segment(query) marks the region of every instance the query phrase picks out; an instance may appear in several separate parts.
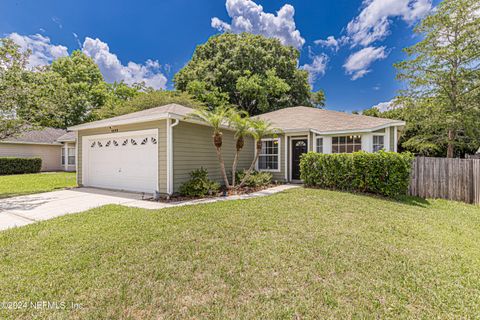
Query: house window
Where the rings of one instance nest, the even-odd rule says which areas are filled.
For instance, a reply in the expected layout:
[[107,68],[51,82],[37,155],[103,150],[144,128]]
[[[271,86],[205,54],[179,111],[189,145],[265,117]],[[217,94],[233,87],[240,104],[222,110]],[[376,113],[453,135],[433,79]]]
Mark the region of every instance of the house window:
[[373,152],[376,152],[381,150],[384,149],[384,136],[382,135],[377,135],[373,136]]
[[323,138],[316,138],[316,152],[319,153],[323,153]]
[[62,147],[61,150],[61,164],[64,165],[65,165],[65,148]]
[[68,148],[68,165],[74,165],[76,164],[75,159],[76,161],[75,152],[75,148]]
[[332,137],[332,153],[351,153],[356,152],[361,150],[361,136],[357,135],[352,135],[354,136],[344,136]]
[[278,171],[280,164],[279,139],[262,139],[262,145],[259,157],[258,165],[258,169],[264,171]]

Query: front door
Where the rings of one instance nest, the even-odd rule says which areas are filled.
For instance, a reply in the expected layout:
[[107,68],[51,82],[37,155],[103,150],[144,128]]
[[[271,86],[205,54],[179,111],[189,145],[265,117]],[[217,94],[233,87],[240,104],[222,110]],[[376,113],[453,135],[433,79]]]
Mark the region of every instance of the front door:
[[300,180],[300,158],[302,154],[307,153],[307,143],[308,143],[307,139],[303,139],[299,140],[292,140],[292,180]]

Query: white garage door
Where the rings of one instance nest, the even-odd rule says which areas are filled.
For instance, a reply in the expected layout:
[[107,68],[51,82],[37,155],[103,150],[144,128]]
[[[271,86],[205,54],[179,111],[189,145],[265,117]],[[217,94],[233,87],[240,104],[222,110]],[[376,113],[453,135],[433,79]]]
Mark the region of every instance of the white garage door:
[[83,185],[88,186],[112,189],[131,191],[152,193],[158,189],[158,130],[144,130],[121,133],[116,133],[83,137],[82,141]]

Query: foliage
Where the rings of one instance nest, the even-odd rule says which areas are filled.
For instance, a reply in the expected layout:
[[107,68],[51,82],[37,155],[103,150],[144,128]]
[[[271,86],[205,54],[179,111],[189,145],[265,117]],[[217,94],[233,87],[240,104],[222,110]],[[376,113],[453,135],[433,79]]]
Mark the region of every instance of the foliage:
[[[445,117],[440,107],[435,104],[433,100],[425,99],[418,99],[414,106],[411,101],[409,105],[404,101],[402,106],[401,106],[382,112],[375,108],[365,110],[361,113],[365,115],[391,119],[403,120],[407,123],[399,133],[399,151],[408,151],[418,155],[438,157],[444,157],[447,152],[447,140],[445,139],[446,123],[442,123],[438,117]],[[459,131],[456,138],[454,155],[458,157],[462,157],[466,154],[472,154],[478,149],[480,138],[473,132]],[[470,118],[470,121],[475,121],[477,118]],[[477,127],[480,128],[480,122]]]
[[27,84],[27,79],[28,73],[26,69],[28,57],[30,53],[29,51],[21,52],[20,47],[8,38],[0,38],[0,140],[19,133],[21,129],[26,123],[21,119],[17,115],[19,107],[25,102],[29,100],[29,92]]
[[218,193],[220,186],[217,182],[213,181],[208,178],[208,173],[206,169],[200,168],[190,172],[190,180],[182,184],[179,189],[180,194],[187,196],[201,197]]
[[76,181],[76,172],[49,172],[47,173],[21,174],[0,176],[0,198],[3,198],[36,193],[53,191],[54,190],[77,186]]
[[251,118],[250,121],[251,130],[250,128],[250,134],[254,139],[256,143],[256,155],[253,160],[250,166],[245,175],[241,181],[238,187],[242,187],[246,182],[253,171],[256,163],[258,161],[262,145],[261,140],[266,137],[272,136],[276,136],[280,131],[278,128],[273,127],[271,123],[265,120],[258,118]]
[[115,98],[109,100],[107,104],[98,110],[96,112],[96,118],[100,119],[107,118],[148,109],[174,103],[195,109],[203,107],[202,103],[196,100],[188,93],[177,91],[170,91],[158,90],[142,89],[137,87],[133,87],[123,84],[121,88],[122,92],[127,91],[128,95],[122,94],[120,97],[118,90],[121,84],[117,84],[118,87],[115,91]]
[[422,40],[414,45],[404,50],[411,59],[395,64],[399,72],[397,78],[408,82],[408,88],[400,93],[399,102],[407,106],[413,106],[412,112],[417,112],[418,108],[425,117],[420,118],[419,131],[408,140],[404,142],[404,146],[419,150],[432,148],[434,152],[441,150],[446,146],[446,153],[447,157],[453,157],[458,149],[472,149],[471,142],[477,141],[476,149],[480,138],[480,14],[480,2],[476,0],[443,0],[431,15],[426,17],[414,31],[422,35]]
[[227,107],[216,107],[213,111],[205,108],[201,108],[194,111],[189,117],[189,118],[203,122],[207,124],[212,127],[213,131],[212,137],[220,167],[220,169],[224,182],[226,188],[229,189],[231,188],[226,172],[225,165],[221,150],[223,143],[223,134],[221,131],[221,127],[228,124],[228,120],[235,111],[231,108]]
[[20,174],[29,173],[35,173],[40,172],[42,164],[42,160],[39,158],[24,158],[4,157],[0,157],[0,175]]
[[[251,173],[245,181],[244,185],[248,187],[259,187],[268,186],[272,181],[272,174],[269,172],[261,172],[253,170]],[[245,170],[241,170],[236,172],[236,177],[237,181],[242,181],[243,179],[246,175],[247,171]]]
[[240,34],[227,33],[211,37],[206,43],[197,47],[192,58],[185,67],[174,76],[175,89],[188,92],[211,108],[228,104],[233,104],[253,115],[296,105],[302,105],[311,106],[310,97],[311,88],[308,82],[308,73],[298,68],[299,51],[294,48],[282,45],[278,39],[245,33]]
[[310,101],[312,105],[318,108],[322,108],[325,107],[326,103],[326,100],[325,93],[323,90],[319,90],[315,92],[312,92],[310,97]]
[[302,156],[300,163],[301,174],[301,178],[307,186],[314,187],[329,188],[359,192],[365,192],[383,195],[389,197],[397,197],[406,194],[410,180],[410,175],[413,157],[408,153],[401,153],[380,151],[375,153],[357,152],[350,154],[323,154],[310,152]]

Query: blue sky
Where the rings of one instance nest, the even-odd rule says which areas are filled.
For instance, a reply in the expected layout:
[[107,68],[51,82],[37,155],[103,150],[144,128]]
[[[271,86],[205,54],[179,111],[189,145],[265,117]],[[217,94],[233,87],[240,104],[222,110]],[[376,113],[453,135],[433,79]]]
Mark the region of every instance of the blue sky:
[[[11,37],[25,48],[30,48],[35,53],[30,65],[45,64],[56,58],[81,48],[97,62],[107,81],[120,80],[131,82],[142,80],[154,87],[172,89],[172,77],[190,58],[196,45],[203,43],[212,35],[227,30],[234,32],[249,31],[279,38],[284,43],[296,46],[301,52],[300,65],[311,72],[314,89],[324,89],[327,96],[327,108],[346,111],[361,110],[392,99],[401,85],[395,78],[395,70],[391,64],[404,59],[401,49],[418,41],[412,32],[412,27],[437,3],[430,0],[364,0],[309,1],[301,0],[279,1],[218,0],[202,1],[187,0],[149,1],[66,1],[2,0],[0,4],[0,35]],[[331,35],[330,41],[324,41]]]

